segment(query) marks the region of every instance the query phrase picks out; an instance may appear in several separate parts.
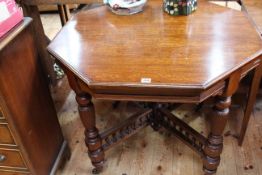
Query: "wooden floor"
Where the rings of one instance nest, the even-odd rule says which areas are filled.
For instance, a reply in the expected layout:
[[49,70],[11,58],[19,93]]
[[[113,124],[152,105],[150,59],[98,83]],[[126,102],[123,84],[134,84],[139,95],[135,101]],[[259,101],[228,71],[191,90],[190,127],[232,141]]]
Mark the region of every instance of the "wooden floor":
[[[201,158],[170,133],[164,130],[157,132],[148,127],[119,145],[106,152],[106,163],[104,171],[101,175],[202,175],[202,163]],[[236,139],[243,112],[243,104],[245,101],[245,95],[234,96],[234,102],[231,111],[230,121],[225,131],[224,144],[225,142],[221,163],[218,170],[217,175],[262,175],[262,96],[259,96],[257,103],[253,112],[244,143],[242,147],[238,147]],[[60,175],[82,175],[91,174],[92,167],[87,154],[87,150],[83,142],[84,138],[83,134],[84,130],[79,117],[75,100],[74,93],[70,90],[66,78],[61,80],[56,88],[52,89],[54,99],[58,113],[59,118],[65,138],[68,140],[70,148],[72,152],[71,158],[57,174]],[[121,102],[117,108],[113,109],[111,101],[98,101],[94,101],[97,114],[97,121],[99,129],[104,129],[114,125],[125,119],[130,114],[134,113],[138,108],[137,104],[130,102]],[[208,117],[206,114],[211,107],[207,102],[199,112],[194,111],[194,105],[184,105],[175,111],[180,117],[204,135],[207,135],[208,129]],[[60,28],[59,17],[56,15],[43,15],[42,18],[47,34],[52,38]]]

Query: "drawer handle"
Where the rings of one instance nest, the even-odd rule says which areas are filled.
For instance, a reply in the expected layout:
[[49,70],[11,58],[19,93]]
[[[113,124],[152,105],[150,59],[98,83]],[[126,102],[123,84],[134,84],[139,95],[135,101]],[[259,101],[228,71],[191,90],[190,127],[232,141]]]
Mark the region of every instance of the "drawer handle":
[[2,162],[6,160],[6,156],[1,154],[0,155],[0,162]]

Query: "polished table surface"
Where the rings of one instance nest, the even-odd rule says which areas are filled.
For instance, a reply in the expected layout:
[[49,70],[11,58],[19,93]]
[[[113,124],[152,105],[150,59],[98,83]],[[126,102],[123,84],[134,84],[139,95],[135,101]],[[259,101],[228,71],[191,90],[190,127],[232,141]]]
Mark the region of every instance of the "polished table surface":
[[[98,8],[79,13],[66,25],[49,46],[48,50],[80,77],[90,88],[99,93],[103,93],[107,92],[108,86],[113,87],[117,86],[136,87],[144,86],[157,88],[162,87],[176,89],[186,88],[189,89],[201,89],[206,88],[245,64],[258,55],[262,47],[260,39],[257,34],[252,25],[243,13],[200,0],[197,11],[189,16],[173,17],[163,12],[160,1],[150,0],[143,12],[132,16],[117,16],[113,14],[105,7]],[[151,83],[141,83],[142,78],[151,78]],[[133,93],[139,93],[135,89]]]
[[243,4],[244,7],[248,13],[248,14],[253,21],[255,25],[261,34],[262,34],[262,0],[241,0]]
[[[85,140],[91,162],[95,166],[94,173],[99,173],[103,168],[105,160],[104,152],[116,144],[136,133],[144,127],[149,126],[156,130],[162,127],[168,129],[203,158],[203,169],[206,175],[214,174],[218,167],[223,146],[223,131],[226,125],[232,96],[236,91],[240,81],[250,70],[255,70],[254,78],[261,76],[262,72],[261,56],[262,48],[260,37],[245,13],[216,5],[204,0],[198,0],[198,10],[189,16],[172,17],[162,11],[162,0],[149,0],[143,12],[132,16],[118,16],[112,13],[105,6],[90,10],[81,12],[75,15],[58,34],[48,47],[48,51],[55,57],[66,72],[70,85],[75,92],[81,119],[85,128]],[[99,99],[135,101],[143,101],[145,105],[143,109],[115,127],[109,129],[101,133],[96,127],[95,109],[92,101],[92,97]],[[210,132],[207,138],[171,113],[169,102],[186,103],[199,103],[212,96],[216,96],[212,115],[209,115]],[[251,91],[256,92],[258,88],[259,82],[253,81]],[[249,109],[253,108],[253,103],[249,103]]]

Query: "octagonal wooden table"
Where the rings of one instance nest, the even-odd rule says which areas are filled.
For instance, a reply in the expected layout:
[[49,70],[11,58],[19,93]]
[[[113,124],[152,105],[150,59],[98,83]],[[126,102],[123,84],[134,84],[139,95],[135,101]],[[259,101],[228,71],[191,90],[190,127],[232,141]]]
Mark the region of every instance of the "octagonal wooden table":
[[[113,145],[135,133],[140,129],[149,125],[156,129],[162,126],[170,130],[203,158],[203,168],[206,175],[215,173],[220,161],[223,144],[222,134],[226,124],[232,96],[236,90],[241,79],[250,71],[255,69],[257,74],[261,74],[261,51],[262,45],[259,37],[252,25],[242,12],[215,5],[203,0],[198,1],[198,11],[188,16],[172,17],[162,11],[162,0],[150,0],[142,13],[130,16],[117,16],[111,13],[106,6],[78,13],[60,32],[48,47],[49,52],[54,56],[63,67],[68,77],[70,85],[76,93],[76,100],[79,105],[79,113],[86,130],[85,133],[89,156],[95,168],[93,172],[97,173],[101,171],[104,163],[104,152]],[[124,122],[106,131],[99,133],[95,123],[95,112],[91,97],[99,99],[112,100],[140,101],[147,102],[148,106]],[[164,103],[200,103],[212,96],[216,96],[216,100],[210,120],[211,129],[207,139],[175,116],[165,107]]]

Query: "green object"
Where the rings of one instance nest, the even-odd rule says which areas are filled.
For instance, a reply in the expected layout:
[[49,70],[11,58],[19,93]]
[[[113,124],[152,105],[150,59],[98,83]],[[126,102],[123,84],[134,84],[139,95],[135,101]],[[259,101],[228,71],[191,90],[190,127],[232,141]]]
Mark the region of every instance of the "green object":
[[188,15],[195,11],[197,8],[197,0],[164,0],[163,5],[164,11],[171,15],[177,16],[178,15]]

